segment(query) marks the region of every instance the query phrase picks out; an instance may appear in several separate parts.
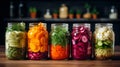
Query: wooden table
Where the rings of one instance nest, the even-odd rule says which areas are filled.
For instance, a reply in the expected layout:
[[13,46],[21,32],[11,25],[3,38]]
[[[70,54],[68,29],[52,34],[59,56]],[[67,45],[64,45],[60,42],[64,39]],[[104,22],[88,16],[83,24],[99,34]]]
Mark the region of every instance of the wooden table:
[[5,56],[4,47],[0,47],[0,67],[120,67],[120,46],[116,46],[115,49],[116,47],[115,51],[115,55],[113,59],[111,60],[102,60],[104,61],[100,60],[36,60],[38,61],[34,60],[8,60]]

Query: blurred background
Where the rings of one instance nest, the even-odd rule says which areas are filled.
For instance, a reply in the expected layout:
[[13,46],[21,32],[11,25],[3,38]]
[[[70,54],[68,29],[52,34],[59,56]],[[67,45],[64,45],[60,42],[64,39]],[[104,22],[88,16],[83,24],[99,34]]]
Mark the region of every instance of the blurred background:
[[[86,13],[85,12],[85,10],[84,6],[87,2],[91,7],[90,10],[93,10],[91,9],[96,8],[99,12],[98,18],[109,18],[110,11],[112,6],[116,6],[115,7],[117,10],[118,15],[118,19],[116,20],[119,20],[120,16],[120,1],[118,0],[3,0],[5,1],[1,1],[0,4],[0,45],[5,45],[5,34],[7,23],[5,20],[6,19],[10,19],[10,5],[11,5],[10,3],[12,2],[14,10],[13,8],[13,17],[11,18],[19,18],[19,4],[22,3],[22,7],[23,6],[21,10],[23,15],[22,14],[22,18],[27,18],[31,17],[29,15],[29,8],[32,7],[36,7],[37,11],[37,18],[43,18],[44,14],[46,13],[46,9],[49,9],[51,14],[52,14],[54,10],[59,10],[59,8],[63,3],[67,5],[70,11],[71,8],[75,13],[75,10],[79,9],[82,10],[82,14]],[[114,27],[115,28],[113,28],[115,32],[116,37],[115,40],[115,45],[120,45],[120,37],[119,33],[120,35],[119,29],[120,31],[120,27],[118,26],[120,26],[119,22],[120,23],[119,21],[115,21],[114,23],[113,21]]]

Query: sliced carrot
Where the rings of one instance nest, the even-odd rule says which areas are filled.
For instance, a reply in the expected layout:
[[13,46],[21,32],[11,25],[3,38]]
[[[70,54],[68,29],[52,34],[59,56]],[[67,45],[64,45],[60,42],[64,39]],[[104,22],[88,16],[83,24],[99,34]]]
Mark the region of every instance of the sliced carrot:
[[45,28],[43,23],[39,23],[39,24],[30,28],[28,32],[28,46],[29,50],[33,51],[34,52],[40,51],[41,52],[48,51],[48,33],[46,29],[47,28]]
[[44,35],[42,30],[41,32],[40,30],[40,32],[36,34],[35,38],[39,39]]
[[44,46],[40,47],[40,52],[44,52],[47,51],[47,46]]
[[51,46],[51,58],[54,59],[64,59],[68,58],[68,50],[60,45],[55,45],[57,46]]
[[40,48],[35,45],[32,45],[35,43],[31,43],[29,44],[30,48],[31,51],[38,52]]

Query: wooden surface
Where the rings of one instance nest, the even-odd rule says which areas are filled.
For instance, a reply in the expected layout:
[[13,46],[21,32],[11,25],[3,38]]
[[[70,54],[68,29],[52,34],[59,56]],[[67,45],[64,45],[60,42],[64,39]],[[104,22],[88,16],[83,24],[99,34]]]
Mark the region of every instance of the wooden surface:
[[116,46],[115,49],[115,55],[113,59],[111,60],[8,60],[5,56],[4,47],[0,47],[0,67],[120,67],[120,46]]

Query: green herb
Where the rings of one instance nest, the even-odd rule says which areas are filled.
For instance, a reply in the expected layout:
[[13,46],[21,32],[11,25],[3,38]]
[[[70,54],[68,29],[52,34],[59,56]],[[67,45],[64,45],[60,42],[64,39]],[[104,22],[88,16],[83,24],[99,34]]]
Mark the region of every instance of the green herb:
[[99,14],[99,12],[95,9],[97,8],[93,8],[92,13],[93,14]]
[[56,10],[54,10],[53,13],[58,14],[58,11]]
[[58,26],[58,28],[57,26],[53,32],[52,30],[51,39],[51,43],[54,45],[59,45],[57,44],[64,46],[68,44],[68,35],[69,35],[67,31],[65,30],[67,29],[65,29],[60,26]]
[[74,13],[73,9],[70,9],[69,14],[73,14]]
[[87,2],[85,5],[85,9],[86,8],[90,9],[90,6]]
[[29,12],[37,12],[37,9],[34,7],[30,7],[29,10]]
[[7,27],[7,31],[25,31],[25,23],[21,22],[23,23],[11,23],[10,27]]
[[81,10],[77,10],[76,13],[77,14],[81,14],[83,12]]

